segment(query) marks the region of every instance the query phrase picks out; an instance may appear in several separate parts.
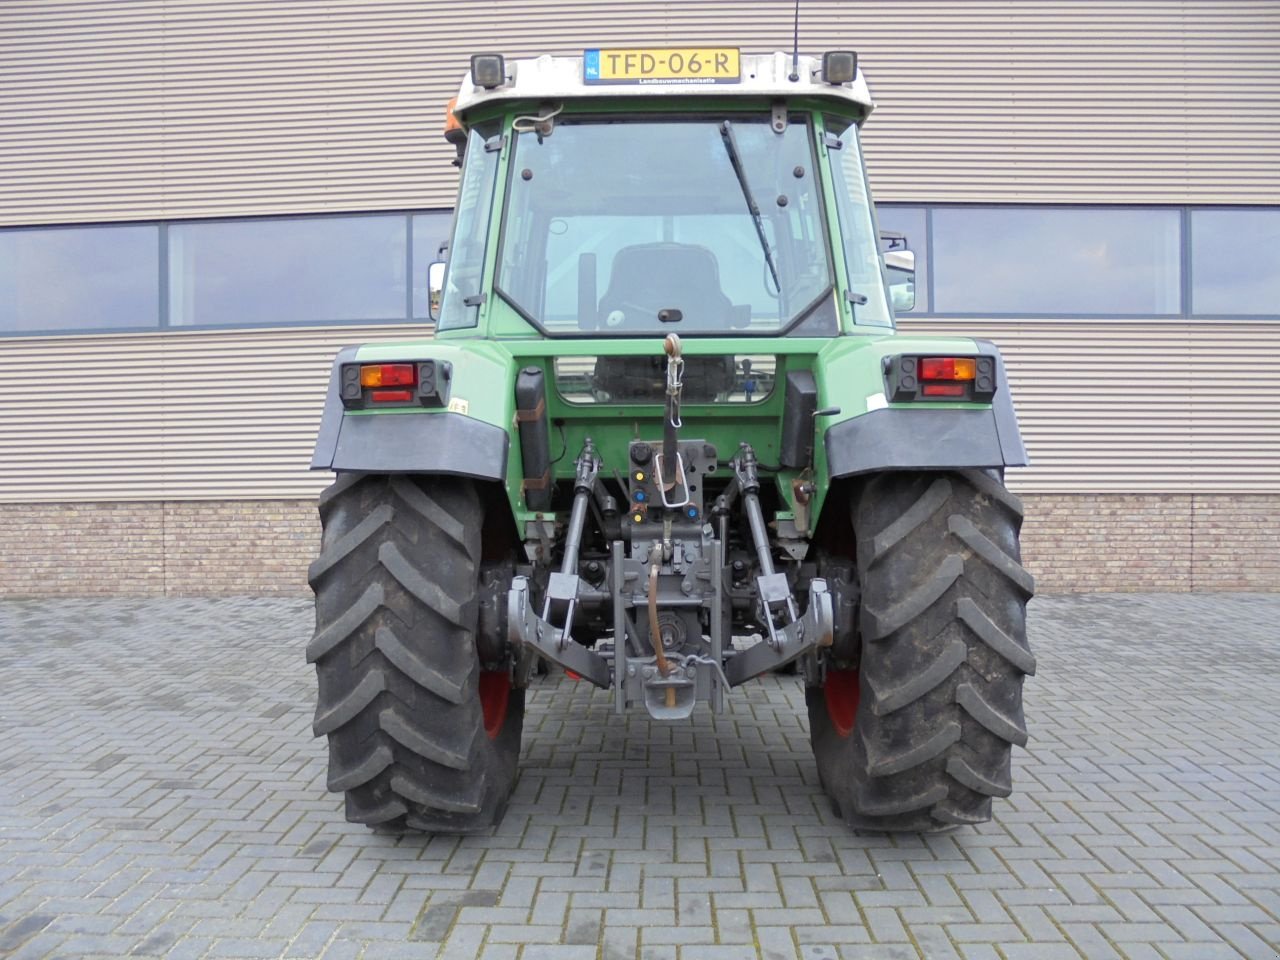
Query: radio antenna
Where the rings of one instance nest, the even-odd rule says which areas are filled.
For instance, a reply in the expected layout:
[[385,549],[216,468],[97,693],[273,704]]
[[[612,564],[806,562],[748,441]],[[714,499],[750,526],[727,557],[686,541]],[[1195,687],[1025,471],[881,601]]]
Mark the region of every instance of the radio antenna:
[[793,42],[793,56],[792,69],[789,79],[792,82],[798,82],[800,78],[798,68],[798,36],[799,22],[800,0],[796,0],[795,4],[794,19]]

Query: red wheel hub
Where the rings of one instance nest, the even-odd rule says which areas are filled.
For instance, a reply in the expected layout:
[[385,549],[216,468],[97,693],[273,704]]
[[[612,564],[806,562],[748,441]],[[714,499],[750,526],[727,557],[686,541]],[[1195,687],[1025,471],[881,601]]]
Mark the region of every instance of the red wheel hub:
[[826,680],[823,687],[828,714],[835,732],[842,738],[849,736],[856,724],[856,715],[860,697],[859,670],[828,670]]
[[510,676],[505,672],[493,671],[485,671],[480,674],[479,691],[485,729],[489,738],[494,739],[499,735],[505,722],[511,690]]

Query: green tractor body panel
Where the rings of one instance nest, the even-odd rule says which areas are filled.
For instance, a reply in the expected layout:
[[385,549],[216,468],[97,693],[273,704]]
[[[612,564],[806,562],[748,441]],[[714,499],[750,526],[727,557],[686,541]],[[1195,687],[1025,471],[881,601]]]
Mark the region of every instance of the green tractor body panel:
[[[784,383],[788,372],[811,371],[817,388],[816,411],[832,411],[814,418],[812,478],[816,489],[809,506],[809,523],[816,525],[832,478],[883,469],[923,469],[949,467],[999,468],[1027,463],[1006,388],[989,403],[892,403],[886,395],[886,364],[898,356],[976,356],[994,349],[971,339],[876,334],[833,338],[705,339],[684,341],[684,357],[775,356],[774,384]],[[455,473],[502,482],[518,527],[543,513],[527,506],[522,487],[524,468],[517,432],[514,383],[517,370],[534,367],[542,371],[547,385],[555,384],[555,358],[658,357],[662,340],[486,340],[458,339],[365,344],[340,363],[371,364],[431,360],[452,365],[448,406],[343,410],[335,371],[324,419],[337,428],[323,432],[312,467],[319,469]],[[547,417],[563,429],[553,430],[554,453],[575,452],[591,437],[606,463],[624,463],[629,442],[662,435],[662,403],[580,404],[549,388],[547,396]],[[785,391],[777,387],[763,400],[744,405],[686,402],[682,410],[699,437],[729,455],[746,441],[766,464],[777,464],[782,435]],[[786,513],[795,513],[794,481],[804,469],[780,469],[773,476]],[[475,453],[485,447],[492,470],[473,469],[475,458],[461,459],[454,441],[465,437]],[[563,454],[552,467],[552,481],[572,482],[575,462]],[[427,419],[468,420],[448,437],[428,428]]]

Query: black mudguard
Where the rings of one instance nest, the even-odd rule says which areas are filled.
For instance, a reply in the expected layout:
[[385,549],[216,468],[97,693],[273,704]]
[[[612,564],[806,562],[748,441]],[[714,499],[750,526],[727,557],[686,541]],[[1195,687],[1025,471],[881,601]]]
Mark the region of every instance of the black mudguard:
[[379,473],[439,473],[502,481],[506,478],[509,439],[506,431],[488,422],[448,411],[347,415],[338,391],[338,372],[342,363],[354,361],[357,347],[342,349],[335,361],[310,469]]
[[1029,461],[1020,435],[1003,360],[992,343],[979,340],[980,353],[996,356],[999,387],[989,407],[962,409],[915,404],[910,406],[888,407],[840,422],[825,432],[824,441],[831,478],[888,470],[967,468],[999,468],[1027,465]]

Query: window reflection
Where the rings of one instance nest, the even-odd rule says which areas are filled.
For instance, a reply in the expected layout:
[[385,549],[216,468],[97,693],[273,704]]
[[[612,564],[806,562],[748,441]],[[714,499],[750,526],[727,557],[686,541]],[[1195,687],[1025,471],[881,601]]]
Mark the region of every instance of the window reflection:
[[159,321],[159,241],[158,226],[133,226],[0,231],[0,330],[8,332],[122,328],[156,326]]
[[1265,210],[1210,210],[1194,211],[1191,218],[1192,252],[1192,309],[1198,315],[1280,314],[1280,209]]
[[417,320],[429,320],[427,271],[430,263],[448,256],[441,256],[441,248],[448,243],[452,216],[448,213],[425,213],[412,216],[413,262],[412,266],[413,318]]
[[[929,266],[927,254],[926,217],[925,208],[916,207],[877,206],[877,216],[881,239],[880,248],[882,252],[891,249],[901,249],[901,245],[891,247],[889,235],[905,236],[906,245],[915,255],[915,304],[912,313],[929,312],[927,275]],[[900,314],[906,312],[898,308],[895,312]]]
[[406,318],[407,311],[405,215],[387,215],[181,224],[169,227],[169,319],[170,325],[315,323]]
[[933,211],[934,309],[943,312],[1094,314],[1100,315],[1177,313],[1180,308],[1180,218],[1177,210],[1119,209],[1021,209],[938,208]]

